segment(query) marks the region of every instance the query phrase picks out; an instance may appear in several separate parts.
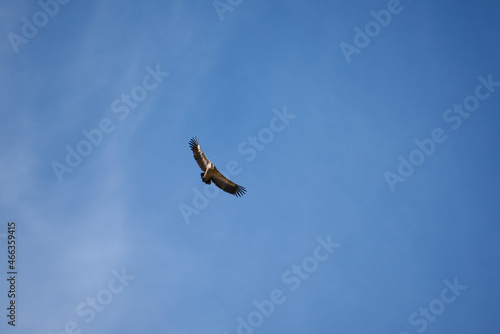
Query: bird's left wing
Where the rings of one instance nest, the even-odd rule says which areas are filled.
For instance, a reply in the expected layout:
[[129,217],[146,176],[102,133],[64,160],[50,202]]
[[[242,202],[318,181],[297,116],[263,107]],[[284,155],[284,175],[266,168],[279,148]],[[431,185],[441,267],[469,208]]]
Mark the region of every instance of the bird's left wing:
[[245,188],[241,186],[236,184],[230,180],[228,179],[214,167],[214,174],[213,174],[211,179],[217,187],[218,187],[225,191],[238,197],[242,196],[245,194],[246,190]]

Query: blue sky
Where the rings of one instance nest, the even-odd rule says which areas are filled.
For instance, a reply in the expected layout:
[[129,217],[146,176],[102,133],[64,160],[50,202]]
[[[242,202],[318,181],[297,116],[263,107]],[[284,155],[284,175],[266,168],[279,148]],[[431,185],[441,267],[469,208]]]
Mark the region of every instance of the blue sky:
[[[1,333],[135,333],[147,330],[168,333],[444,333],[487,333],[498,329],[499,269],[499,127],[500,93],[499,3],[454,1],[266,1],[118,1],[96,2],[42,0],[1,3],[0,164]],[[204,185],[187,142],[196,135],[207,157],[230,178],[248,190],[241,199]],[[17,223],[16,327],[8,325],[7,222]]]

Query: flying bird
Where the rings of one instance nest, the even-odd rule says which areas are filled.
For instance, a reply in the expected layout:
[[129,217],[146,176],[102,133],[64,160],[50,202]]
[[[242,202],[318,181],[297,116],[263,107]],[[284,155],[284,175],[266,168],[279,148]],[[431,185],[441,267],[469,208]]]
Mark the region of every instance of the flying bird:
[[201,175],[202,181],[207,184],[211,184],[211,181],[213,181],[215,185],[226,192],[234,195],[239,197],[245,194],[246,190],[245,188],[241,186],[236,184],[227,178],[221,173],[217,169],[207,158],[203,152],[199,144],[197,137],[193,137],[189,142],[189,146],[193,152],[193,155],[196,161],[203,172]]

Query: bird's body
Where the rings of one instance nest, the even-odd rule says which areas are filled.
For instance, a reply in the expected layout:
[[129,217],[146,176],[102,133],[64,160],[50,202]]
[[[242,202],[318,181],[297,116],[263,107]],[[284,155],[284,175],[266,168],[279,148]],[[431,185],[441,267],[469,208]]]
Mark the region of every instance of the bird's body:
[[216,186],[229,193],[239,197],[245,194],[246,190],[245,188],[236,184],[227,178],[221,173],[217,169],[206,157],[203,152],[196,137],[190,139],[189,145],[192,151],[194,157],[202,171],[201,176],[203,182],[209,185],[213,181]]
[[210,162],[209,162],[206,168],[205,172],[201,173],[202,179],[202,181],[206,183],[207,184],[211,184],[211,177],[215,175],[214,171],[215,169],[215,165],[214,165]]

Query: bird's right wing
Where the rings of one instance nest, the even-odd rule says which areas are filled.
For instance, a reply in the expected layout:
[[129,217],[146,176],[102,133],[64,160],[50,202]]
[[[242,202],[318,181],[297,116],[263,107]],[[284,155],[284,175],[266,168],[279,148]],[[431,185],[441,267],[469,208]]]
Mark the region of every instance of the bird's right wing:
[[206,171],[207,166],[210,162],[206,157],[203,152],[196,137],[194,137],[189,141],[189,145],[192,151],[193,151],[193,155],[198,164],[202,171]]

